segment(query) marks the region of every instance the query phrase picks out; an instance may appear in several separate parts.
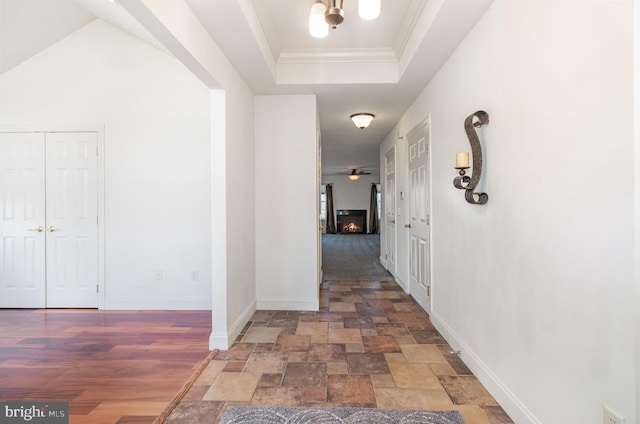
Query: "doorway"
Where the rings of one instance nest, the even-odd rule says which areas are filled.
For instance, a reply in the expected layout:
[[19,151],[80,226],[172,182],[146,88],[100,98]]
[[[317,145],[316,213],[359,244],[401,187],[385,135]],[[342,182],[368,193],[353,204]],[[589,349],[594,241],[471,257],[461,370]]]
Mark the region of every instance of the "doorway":
[[98,308],[98,135],[94,132],[6,132],[0,134],[0,308]]
[[409,181],[408,205],[409,223],[404,225],[408,230],[409,274],[409,292],[426,312],[430,314],[431,274],[430,205],[431,201],[430,186],[430,130],[429,117],[408,133],[408,159]]

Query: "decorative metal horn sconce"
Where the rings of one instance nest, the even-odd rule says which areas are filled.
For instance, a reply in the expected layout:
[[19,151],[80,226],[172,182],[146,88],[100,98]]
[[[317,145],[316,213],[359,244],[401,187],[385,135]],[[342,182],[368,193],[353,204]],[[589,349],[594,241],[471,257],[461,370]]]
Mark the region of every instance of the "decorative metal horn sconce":
[[[465,130],[471,146],[472,158],[472,168],[471,177],[465,175],[465,170],[469,168],[468,152],[461,152],[457,154],[455,169],[459,169],[459,175],[454,178],[453,183],[456,188],[465,190],[465,198],[468,203],[475,204],[486,204],[489,196],[485,193],[473,193],[481,177],[483,160],[482,157],[482,149],[475,129],[489,123],[489,115],[484,111],[477,111],[466,118],[464,124]],[[478,118],[475,122],[473,118]]]

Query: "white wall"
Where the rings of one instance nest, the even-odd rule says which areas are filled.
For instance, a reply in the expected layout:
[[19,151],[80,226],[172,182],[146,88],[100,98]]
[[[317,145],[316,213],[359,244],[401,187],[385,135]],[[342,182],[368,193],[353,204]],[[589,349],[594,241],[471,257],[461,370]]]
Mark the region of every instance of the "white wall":
[[210,265],[213,272],[212,287],[212,331],[209,344],[210,348],[228,349],[256,309],[255,281],[254,174],[254,158],[253,93],[223,53],[186,2],[182,0],[120,0],[119,4],[210,89],[211,154],[209,158],[211,171],[211,258]]
[[[73,34],[0,76],[0,125],[15,125],[36,128],[70,125],[103,124],[105,129],[105,163],[106,308],[147,309],[211,308],[211,264],[209,132],[209,90],[174,58],[100,21],[94,21]],[[163,280],[155,280],[155,270],[162,270]],[[191,281],[192,271],[198,271],[198,281]]]
[[318,281],[318,261],[319,213],[317,206],[319,191],[319,182],[317,177],[318,155],[316,120],[317,113],[316,98],[313,94],[296,96],[255,96],[255,124],[256,232],[256,288],[258,309],[319,310]]
[[[640,119],[635,119],[635,139],[634,137],[635,157],[635,207],[634,211],[635,217],[635,258],[636,272],[635,276],[636,290],[636,347],[635,346],[636,362],[636,419],[640,424],[640,307],[637,307],[640,303],[640,258],[638,254],[640,251],[640,184],[636,184],[640,179]],[[634,89],[634,116],[636,116],[640,110],[640,4],[634,1]]]
[[[601,423],[604,403],[635,423],[635,309],[633,229],[633,132],[632,17],[630,1],[557,2],[497,0],[417,99],[380,149],[383,155],[396,141],[392,135],[409,131],[430,113],[432,126],[433,262],[432,321],[517,423]],[[491,122],[480,134],[484,150],[485,167],[479,189],[488,193],[490,202],[482,207],[465,203],[463,192],[453,187],[455,151],[470,149],[462,126],[466,116],[481,108],[489,113]]]

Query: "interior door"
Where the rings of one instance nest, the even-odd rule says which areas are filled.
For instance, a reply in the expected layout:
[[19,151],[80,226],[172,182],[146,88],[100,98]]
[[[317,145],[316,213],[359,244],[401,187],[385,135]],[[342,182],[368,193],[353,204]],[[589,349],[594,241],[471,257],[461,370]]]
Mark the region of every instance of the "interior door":
[[318,289],[323,282],[322,249],[322,238],[324,227],[321,218],[321,203],[322,181],[322,159],[321,137],[321,133],[319,130],[319,121],[317,124],[316,147],[317,151],[316,180],[317,193],[316,197],[317,201],[316,206],[318,226],[317,242],[318,256],[317,258],[318,262]]
[[0,307],[31,308],[45,308],[45,186],[44,160],[45,138],[43,133],[0,133]]
[[395,153],[392,148],[385,156],[385,192],[384,196],[385,212],[385,219],[386,251],[385,256],[387,269],[391,272],[395,274],[396,270],[396,195],[395,172]]
[[47,296],[47,307],[89,307],[94,308],[98,306],[97,285],[97,233],[98,227],[97,216],[97,133],[47,133],[46,138],[46,201]]
[[429,212],[430,208],[429,163],[429,129],[428,120],[408,134],[409,152],[409,223],[404,225],[409,231],[409,291],[412,296],[429,314],[430,310],[430,221]]
[[98,307],[97,285],[97,133],[0,133],[0,297],[0,307],[23,308],[68,307]]

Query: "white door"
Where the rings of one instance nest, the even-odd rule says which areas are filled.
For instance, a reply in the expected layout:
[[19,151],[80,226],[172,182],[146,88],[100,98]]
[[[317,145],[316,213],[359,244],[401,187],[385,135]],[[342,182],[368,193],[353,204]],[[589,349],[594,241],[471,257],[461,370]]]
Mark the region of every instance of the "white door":
[[97,135],[93,133],[47,133],[46,138],[46,201],[47,283],[47,307],[98,307],[97,284],[97,232],[98,228],[97,215]]
[[318,227],[317,241],[318,257],[317,255],[318,267],[318,289],[322,283],[323,279],[322,254],[322,236],[324,228],[321,217],[321,204],[322,182],[322,174],[321,169],[322,165],[321,154],[322,151],[321,146],[321,133],[318,126],[316,144],[317,153],[316,178],[317,194],[316,198],[317,202],[316,206]]
[[2,237],[0,273],[0,307],[97,307],[97,133],[18,133],[14,134],[0,134],[0,165],[3,173],[0,183],[3,215],[1,231]]
[[44,133],[0,133],[0,280],[0,307],[31,308],[45,308],[45,214]]
[[430,225],[429,212],[430,208],[429,169],[429,129],[428,120],[408,134],[409,150],[409,223],[405,224],[409,232],[409,293],[429,314],[430,308]]
[[385,203],[386,251],[385,256],[387,269],[395,274],[396,272],[396,196],[395,173],[395,154],[392,148],[385,156],[385,192],[384,197]]

